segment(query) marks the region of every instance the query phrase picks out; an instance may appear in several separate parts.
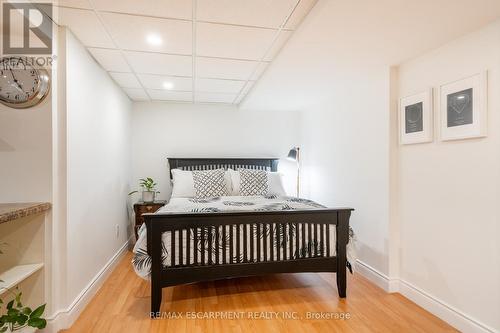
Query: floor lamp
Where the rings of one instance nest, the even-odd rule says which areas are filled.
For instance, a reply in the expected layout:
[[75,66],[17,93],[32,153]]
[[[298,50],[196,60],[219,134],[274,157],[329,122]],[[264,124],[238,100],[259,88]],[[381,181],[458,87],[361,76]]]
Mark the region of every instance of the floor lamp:
[[288,156],[287,158],[296,162],[297,164],[297,197],[301,196],[300,195],[300,148],[298,147],[294,147],[289,151]]

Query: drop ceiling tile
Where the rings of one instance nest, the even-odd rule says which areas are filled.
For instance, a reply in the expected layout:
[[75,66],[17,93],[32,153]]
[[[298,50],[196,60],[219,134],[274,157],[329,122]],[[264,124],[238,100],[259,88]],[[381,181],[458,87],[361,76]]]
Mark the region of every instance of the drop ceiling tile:
[[138,74],[139,79],[146,89],[157,89],[161,90],[165,88],[164,84],[166,83],[171,84],[172,88],[166,90],[175,91],[192,91],[192,78],[184,77],[176,77],[155,75],[145,74]]
[[125,55],[133,69],[136,73],[149,74],[183,76],[192,76],[192,56],[182,56],[153,53],[139,52],[126,51]]
[[250,78],[250,80],[254,80],[255,81],[259,79],[262,74],[263,74],[267,67],[269,63],[264,62],[260,62],[257,67],[255,72],[254,72]]
[[[114,40],[121,49],[130,50],[157,52],[192,55],[192,23],[187,21],[166,19],[110,13],[102,13],[102,18],[104,23]],[[158,45],[152,45],[146,40],[150,35],[163,41]]]
[[278,54],[291,36],[293,32],[292,31],[282,30],[270,49],[269,50],[264,59],[264,61],[272,61]]
[[94,12],[89,10],[64,8],[59,8],[58,14],[55,13],[54,18],[57,24],[61,26],[67,26],[84,45],[88,47],[92,47],[115,48],[114,44]]
[[234,60],[211,58],[196,57],[196,75],[200,78],[220,78],[224,79],[247,80],[259,62],[251,61]]
[[197,20],[243,25],[277,28],[283,23],[287,15],[289,15],[295,4],[296,0],[213,0],[197,0]]
[[148,94],[150,95],[153,100],[162,101],[178,101],[191,102],[193,96],[192,92],[180,92],[161,90],[148,90]]
[[132,14],[139,15],[185,19],[192,20],[192,1],[188,0],[143,0],[139,1],[135,0],[92,0],[97,10]]
[[196,79],[196,90],[200,92],[228,93],[236,94],[239,93],[245,84],[245,81],[228,80],[212,79]]
[[102,49],[96,48],[87,48],[92,55],[103,68],[108,71],[119,72],[132,72],[119,50]]
[[255,81],[248,81],[245,86],[244,88],[234,102],[236,103],[234,104],[239,104],[248,94],[251,90],[255,83]]
[[[92,7],[89,1],[87,0],[44,0],[42,4],[42,2],[34,1],[33,0],[31,1],[33,5],[37,6],[41,4],[43,5],[52,4],[53,6],[66,7],[85,9],[92,9]],[[12,1],[15,2],[23,2],[21,1]]]
[[134,74],[130,73],[126,73],[110,72],[109,74],[120,87],[127,88],[142,88],[140,83],[137,79]]
[[197,23],[196,30],[197,41],[196,54],[200,56],[207,56],[229,58],[255,60],[260,60],[272,43],[277,31],[269,29],[256,28],[226,25],[206,23]]
[[316,4],[317,0],[301,0],[297,7],[291,16],[288,20],[285,26],[285,28],[295,30],[300,24],[305,17],[310,11],[314,6]]
[[78,8],[91,9],[92,7],[90,4],[88,0],[51,0],[53,1],[49,1],[49,2],[59,6],[68,7]]
[[196,92],[195,95],[195,102],[218,103],[232,103],[236,97],[238,95],[234,94],[210,93],[200,92]]
[[[87,0],[44,0],[43,3],[37,1],[31,0],[32,4],[38,7],[38,6],[43,5],[47,5],[51,4],[54,8],[53,11],[56,11],[55,7],[67,7],[83,9],[92,9],[92,7],[89,1]],[[21,1],[8,1],[9,2],[23,2]],[[1,2],[8,2],[6,0],[4,1]]]
[[136,101],[140,101],[149,100],[149,98],[145,91],[143,89],[129,88],[123,88],[123,89],[125,92],[132,100]]

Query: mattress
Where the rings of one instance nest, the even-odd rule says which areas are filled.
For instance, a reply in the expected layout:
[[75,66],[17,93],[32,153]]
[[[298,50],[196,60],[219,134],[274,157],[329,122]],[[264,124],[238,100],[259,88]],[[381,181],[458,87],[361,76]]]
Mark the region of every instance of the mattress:
[[[224,235],[229,236],[231,227],[235,238],[237,234],[236,228],[240,228],[239,236],[241,241],[244,234],[251,235],[252,230],[255,235],[252,239],[254,246],[247,244],[247,254],[253,248],[253,261],[258,261],[256,241],[262,245],[261,260],[266,256],[267,260],[279,260],[277,253],[272,253],[269,241],[277,242],[276,237],[269,237],[275,234],[277,229],[286,239],[286,253],[291,253],[292,258],[308,258],[324,251],[324,245],[314,241],[301,248],[293,248],[294,239],[291,243],[289,237],[302,237],[303,232],[308,240],[309,229],[305,227],[303,231],[300,223],[296,231],[293,225],[286,225],[284,230],[275,224],[270,224],[262,227],[260,235],[266,234],[268,242],[265,248],[263,240],[256,237],[256,228],[250,229],[250,225],[233,225],[219,226],[218,233],[215,227],[211,228],[186,230],[180,236],[178,230],[174,238],[182,237],[184,246],[182,251],[176,251],[176,258],[171,258],[169,251],[172,237],[171,232],[164,232],[162,236],[163,248],[162,260],[164,267],[171,267],[173,262],[177,266],[180,262],[194,264],[194,251],[201,252],[203,246],[207,254],[209,246],[214,250],[216,234],[220,237]],[[242,212],[302,210],[324,208],[324,206],[310,200],[292,197],[266,196],[226,196],[206,199],[184,198],[172,198],[169,203],[158,210],[156,214],[188,213],[193,214],[203,214],[217,212]],[[151,271],[151,259],[147,252],[147,236],[146,227],[143,223],[138,233],[138,239],[134,247],[134,256],[132,262],[135,272],[144,279],[148,279]],[[223,261],[230,262],[229,251],[217,251],[220,258],[216,258],[216,251],[212,250],[212,257],[205,256],[204,262],[197,261],[200,265],[205,265]],[[233,241],[233,258],[235,262],[250,258],[249,253],[246,258],[242,258],[244,249],[242,245],[238,254],[236,250],[236,241]],[[336,244],[335,228],[331,226],[325,230],[325,236],[330,238],[330,244]],[[201,243],[202,236],[198,234],[196,238],[193,232],[211,232],[213,241],[209,244],[207,240],[209,235],[204,235],[205,242]],[[230,242],[220,239],[217,243],[220,249],[224,243],[226,247],[230,247]],[[335,256],[335,246],[330,246],[330,256]],[[319,235],[320,231],[317,227],[317,236],[312,239],[320,239]],[[180,252],[182,253],[182,259],[178,257]],[[221,228],[226,228],[225,234]],[[224,252],[227,258],[222,258]],[[245,234],[243,228],[247,228]],[[186,245],[189,240],[189,246]]]

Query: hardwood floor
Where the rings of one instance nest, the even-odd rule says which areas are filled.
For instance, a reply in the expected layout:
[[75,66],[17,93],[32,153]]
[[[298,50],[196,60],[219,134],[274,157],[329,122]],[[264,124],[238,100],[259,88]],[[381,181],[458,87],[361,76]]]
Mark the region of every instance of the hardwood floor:
[[[136,276],[130,263],[132,254],[128,252],[97,294],[71,328],[64,332],[93,332],[218,332],[399,332],[457,332],[452,327],[400,295],[386,293],[359,275],[349,276],[347,299],[339,300],[335,283],[335,275],[328,273],[317,274],[311,273],[271,275],[270,276],[242,278],[164,288],[161,311],[172,318],[149,320],[149,283]],[[333,316],[333,319],[307,318],[308,313],[313,313]],[[226,316],[226,318],[191,318],[198,316]],[[340,314],[350,317],[343,319],[334,319]]]

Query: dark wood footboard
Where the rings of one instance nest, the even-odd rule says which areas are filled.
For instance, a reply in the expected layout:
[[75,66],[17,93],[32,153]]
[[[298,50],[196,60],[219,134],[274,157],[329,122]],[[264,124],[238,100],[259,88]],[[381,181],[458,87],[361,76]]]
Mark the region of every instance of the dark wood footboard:
[[[163,287],[196,282],[238,277],[280,273],[309,272],[336,272],[339,297],[346,297],[346,248],[349,238],[349,220],[352,208],[326,209],[283,211],[206,213],[143,214],[147,230],[147,240],[148,252],[152,259],[151,286],[151,316],[156,317],[160,309]],[[163,250],[162,233],[169,233],[170,246]],[[162,256],[164,250],[168,252],[171,262],[164,267]],[[332,245],[329,236],[334,231],[336,243]],[[202,244],[214,244],[206,247]],[[191,234],[194,239],[189,241]]]

